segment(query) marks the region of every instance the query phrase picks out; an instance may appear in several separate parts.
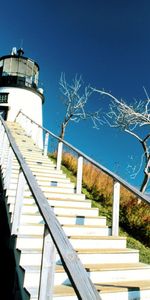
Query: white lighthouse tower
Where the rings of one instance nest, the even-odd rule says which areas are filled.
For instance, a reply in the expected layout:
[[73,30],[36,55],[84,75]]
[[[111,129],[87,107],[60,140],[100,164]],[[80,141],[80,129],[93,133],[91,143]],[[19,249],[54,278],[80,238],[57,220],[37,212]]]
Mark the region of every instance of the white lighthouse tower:
[[19,49],[13,48],[11,53],[12,54],[0,57],[0,113],[4,119],[10,121],[14,121],[17,115],[20,110],[37,123],[42,126],[42,105],[44,102],[43,90],[38,87],[39,67],[37,63],[30,58],[24,57],[24,53],[23,49]]

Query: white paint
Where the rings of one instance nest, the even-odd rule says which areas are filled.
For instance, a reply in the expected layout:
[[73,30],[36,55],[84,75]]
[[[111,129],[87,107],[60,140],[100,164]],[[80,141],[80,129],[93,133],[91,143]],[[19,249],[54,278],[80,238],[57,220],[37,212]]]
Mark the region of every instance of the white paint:
[[76,192],[77,194],[81,194],[82,190],[82,180],[83,166],[83,157],[81,156],[78,157],[77,172],[77,183]]
[[61,142],[58,143],[57,159],[57,170],[58,172],[61,168],[62,154],[63,147],[63,143]]
[[[8,111],[7,120],[12,122],[16,120],[15,119],[17,115],[20,110],[24,113],[30,118],[37,123],[42,126],[42,98],[37,94],[31,90],[25,89],[26,88],[12,87],[0,87],[0,93],[9,93],[8,98],[8,103],[6,104],[1,104],[0,106],[8,107]],[[33,139],[35,140],[38,134],[38,127],[34,126],[32,130],[33,130],[32,135]],[[39,140],[38,145],[41,148],[43,148],[43,142],[42,133],[41,131]]]
[[56,249],[48,230],[49,229],[45,226],[44,236],[42,256],[41,268],[41,272],[39,290],[39,300],[44,300],[42,299],[48,300],[52,300],[53,298],[54,281],[55,267],[56,253]]
[[120,183],[115,181],[114,180],[113,195],[113,209],[112,226],[112,235],[115,236],[119,236],[119,213],[120,197]]

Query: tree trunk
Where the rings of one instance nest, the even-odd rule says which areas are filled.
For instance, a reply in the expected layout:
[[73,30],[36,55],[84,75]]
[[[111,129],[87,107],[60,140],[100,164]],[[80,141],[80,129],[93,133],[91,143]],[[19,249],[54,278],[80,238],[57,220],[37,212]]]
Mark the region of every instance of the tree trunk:
[[140,191],[144,193],[147,187],[149,180],[149,174],[145,172],[144,178],[142,183],[141,186]]
[[63,122],[61,126],[61,131],[59,137],[62,139],[64,139],[65,132],[66,126],[67,125]]

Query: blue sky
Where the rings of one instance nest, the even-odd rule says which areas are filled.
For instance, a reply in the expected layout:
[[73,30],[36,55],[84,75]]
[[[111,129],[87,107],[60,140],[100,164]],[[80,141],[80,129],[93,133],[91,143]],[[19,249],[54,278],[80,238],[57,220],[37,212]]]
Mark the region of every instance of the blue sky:
[[[144,98],[143,85],[150,94],[150,1],[128,0],[124,1],[114,0],[57,0],[53,1],[49,0],[36,0],[22,2],[16,0],[1,2],[0,34],[1,40],[0,55],[4,55],[10,52],[12,47],[16,46],[18,49],[22,44],[26,55],[38,62],[40,66],[40,81],[44,89],[45,99],[45,103],[43,108],[44,126],[57,134],[59,133],[59,126],[64,114],[64,109],[61,99],[61,95],[58,84],[61,72],[65,72],[67,78],[69,82],[77,73],[82,75],[85,85],[90,84],[95,87],[111,91],[116,97],[125,99],[128,103],[133,101],[133,98]],[[141,176],[132,181],[127,170],[128,163],[136,164],[139,160],[142,152],[140,146],[136,140],[132,137],[115,129],[112,129],[107,126],[101,126],[98,131],[92,128],[92,123],[88,122],[84,122],[77,124],[70,124],[66,133],[66,140],[93,158],[113,171],[117,171],[123,178],[138,186],[140,184]],[[105,100],[101,101],[98,95],[91,100],[90,105],[92,111],[98,108],[105,108]]]

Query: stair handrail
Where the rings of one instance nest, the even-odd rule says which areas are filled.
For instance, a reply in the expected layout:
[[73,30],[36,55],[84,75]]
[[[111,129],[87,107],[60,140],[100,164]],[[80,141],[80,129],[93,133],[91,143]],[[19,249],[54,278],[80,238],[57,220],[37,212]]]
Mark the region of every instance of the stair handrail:
[[18,117],[20,113],[21,114],[27,118],[30,122],[35,124],[46,134],[48,134],[54,138],[58,140],[58,142],[62,143],[63,144],[72,150],[77,153],[78,157],[82,157],[83,158],[92,164],[106,174],[111,177],[114,181],[119,183],[132,193],[137,197],[145,202],[150,205],[150,197],[147,195],[143,193],[133,186],[116,174],[110,170],[87,155],[69,143],[65,140],[60,138],[60,137],[53,133],[51,131],[40,125],[24,113],[21,111],[19,111],[16,117],[16,121]]
[[[2,117],[0,115],[0,121],[4,129],[4,140],[6,141],[5,137],[7,137],[9,143],[9,147],[13,152],[19,164],[21,173],[19,174],[23,175],[28,185],[34,199],[37,205],[41,215],[45,223],[46,227],[59,254],[61,258],[63,266],[68,276],[77,295],[79,300],[100,300],[101,298],[95,286],[92,282],[78,256],[76,252],[73,248],[69,240],[61,226],[53,210],[50,206],[47,200],[39,186],[35,178],[27,164],[16,143],[8,127]],[[3,152],[5,156],[5,148]],[[42,297],[39,299],[43,299]]]

